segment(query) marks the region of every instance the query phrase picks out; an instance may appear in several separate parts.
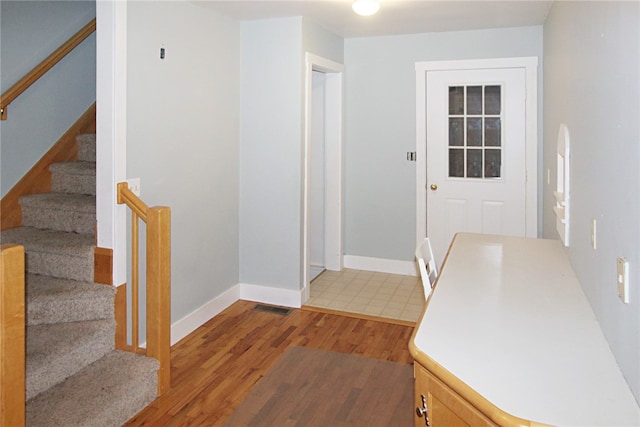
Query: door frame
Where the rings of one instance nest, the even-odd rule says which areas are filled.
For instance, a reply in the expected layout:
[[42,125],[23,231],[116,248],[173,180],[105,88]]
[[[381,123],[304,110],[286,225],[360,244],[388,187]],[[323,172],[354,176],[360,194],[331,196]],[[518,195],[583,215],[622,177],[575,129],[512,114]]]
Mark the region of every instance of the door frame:
[[326,269],[337,271],[341,270],[343,266],[343,187],[342,183],[343,169],[343,112],[343,77],[344,65],[307,52],[305,56],[306,69],[305,73],[303,175],[303,191],[302,206],[303,216],[302,267],[303,283],[301,295],[303,305],[309,299],[310,255],[309,228],[311,147],[312,81],[313,70],[326,73],[325,124],[325,172],[324,176],[325,200],[324,264]]
[[526,237],[538,237],[538,174],[537,77],[538,57],[515,57],[488,59],[416,62],[415,66],[416,74],[416,223],[416,246],[427,234],[426,208],[427,204],[426,176],[427,170],[426,147],[426,102],[427,98],[426,85],[426,73],[432,71],[484,70],[510,68],[523,68],[525,72],[526,97],[525,106],[525,158],[526,176],[525,193]]

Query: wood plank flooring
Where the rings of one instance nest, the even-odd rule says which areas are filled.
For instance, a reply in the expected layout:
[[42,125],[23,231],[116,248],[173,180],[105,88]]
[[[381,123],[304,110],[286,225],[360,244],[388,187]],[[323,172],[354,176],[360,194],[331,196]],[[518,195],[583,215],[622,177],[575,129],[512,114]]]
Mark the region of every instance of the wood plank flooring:
[[256,383],[274,364],[286,349],[293,346],[303,346],[410,364],[412,360],[408,350],[408,343],[414,328],[408,326],[304,310],[293,310],[287,315],[254,310],[255,302],[238,301],[174,346],[172,350],[172,377],[170,390],[129,421],[125,426],[220,426],[233,412]]

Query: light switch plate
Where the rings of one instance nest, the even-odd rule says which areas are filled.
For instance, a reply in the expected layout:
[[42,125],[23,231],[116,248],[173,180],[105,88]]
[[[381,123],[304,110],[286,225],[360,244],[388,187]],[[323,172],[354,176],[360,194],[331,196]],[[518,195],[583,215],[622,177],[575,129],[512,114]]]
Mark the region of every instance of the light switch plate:
[[130,191],[134,193],[136,196],[140,197],[140,178],[135,178],[127,180],[127,184]]
[[628,269],[629,271],[628,261],[622,257],[617,257],[617,288],[618,296],[622,302],[626,304],[629,303],[628,288]]

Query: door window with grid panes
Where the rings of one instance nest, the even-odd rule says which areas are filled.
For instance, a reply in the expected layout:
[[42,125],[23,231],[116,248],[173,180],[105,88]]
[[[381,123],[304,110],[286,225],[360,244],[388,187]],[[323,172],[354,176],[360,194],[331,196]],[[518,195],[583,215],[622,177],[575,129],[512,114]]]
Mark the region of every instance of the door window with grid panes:
[[502,114],[501,85],[462,85],[449,87],[448,125],[449,129],[448,146],[448,177],[453,178],[486,179],[502,179],[502,164],[503,154],[502,131],[503,119]]

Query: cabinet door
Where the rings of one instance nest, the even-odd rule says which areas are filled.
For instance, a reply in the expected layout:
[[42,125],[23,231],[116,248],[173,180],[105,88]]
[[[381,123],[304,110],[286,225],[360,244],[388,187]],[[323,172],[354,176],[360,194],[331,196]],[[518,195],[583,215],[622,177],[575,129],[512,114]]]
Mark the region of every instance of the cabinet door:
[[[414,400],[416,411],[414,422],[415,427],[429,426],[434,427],[469,427],[497,426],[481,413],[443,383],[437,379],[419,364],[415,363],[415,396]],[[419,417],[417,408],[423,408],[423,395],[426,406],[426,413]]]

